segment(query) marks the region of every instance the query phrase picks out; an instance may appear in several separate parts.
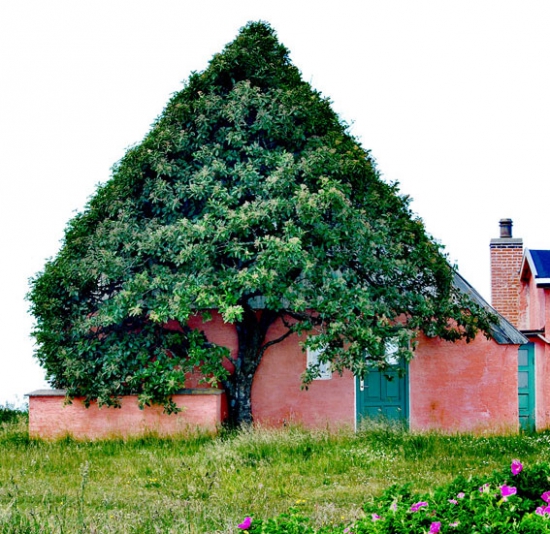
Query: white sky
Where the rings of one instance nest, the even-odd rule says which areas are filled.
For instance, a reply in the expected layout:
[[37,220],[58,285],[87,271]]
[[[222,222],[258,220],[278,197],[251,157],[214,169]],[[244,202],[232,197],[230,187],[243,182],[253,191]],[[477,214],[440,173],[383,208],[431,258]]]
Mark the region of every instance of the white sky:
[[489,300],[489,240],[498,236],[498,219],[510,216],[514,221],[514,237],[522,237],[527,248],[549,248],[547,207],[550,195],[550,3],[546,0],[343,0],[323,3],[306,0],[204,0],[193,2],[181,0],[95,0],[91,2],[68,0],[4,0],[0,2],[0,192],[0,402],[21,402],[25,393],[44,386],[43,372],[33,358],[32,325],[24,298],[30,277],[43,268],[45,259],[57,253],[66,223],[94,192],[95,184],[108,180],[111,166],[122,157],[127,147],[140,142],[169,99],[193,70],[203,70],[214,53],[221,51],[250,19],[270,21],[305,79],[331,99],[336,110],[375,157],[386,180],[400,182],[402,193],[413,196],[413,210],[424,220],[429,232],[444,245],[465,278]]

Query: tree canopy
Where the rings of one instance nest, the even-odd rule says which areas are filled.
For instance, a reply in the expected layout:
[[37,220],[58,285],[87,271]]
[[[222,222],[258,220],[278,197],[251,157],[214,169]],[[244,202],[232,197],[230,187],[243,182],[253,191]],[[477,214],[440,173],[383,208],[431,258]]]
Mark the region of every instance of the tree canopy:
[[[142,403],[160,402],[171,410],[170,396],[185,384],[185,372],[200,366],[206,379],[222,383],[228,393],[233,421],[250,420],[250,388],[255,371],[268,345],[265,335],[274,321],[284,321],[287,337],[297,332],[311,333],[306,344],[323,350],[321,356],[336,372],[347,368],[363,376],[370,361],[384,368],[387,340],[397,343],[401,357],[410,358],[416,331],[450,340],[473,338],[480,329],[488,332],[490,317],[453,286],[453,271],[439,245],[428,235],[421,220],[411,212],[408,199],[400,193],[397,185],[383,181],[369,152],[363,148],[331,108],[330,102],[303,80],[271,27],[264,22],[248,23],[203,72],[192,73],[183,89],[173,96],[142,142],[131,148],[114,167],[111,179],[97,189],[84,211],[69,221],[60,251],[31,282],[29,298],[35,319],[36,355],[53,386],[66,388],[67,394],[114,405],[121,394],[138,393]],[[234,373],[229,374],[222,364],[229,354],[227,347],[214,345],[200,329],[189,327],[189,319],[201,313],[205,321],[214,309],[237,328],[239,347]],[[317,369],[311,368],[304,375],[305,382],[312,379]]]

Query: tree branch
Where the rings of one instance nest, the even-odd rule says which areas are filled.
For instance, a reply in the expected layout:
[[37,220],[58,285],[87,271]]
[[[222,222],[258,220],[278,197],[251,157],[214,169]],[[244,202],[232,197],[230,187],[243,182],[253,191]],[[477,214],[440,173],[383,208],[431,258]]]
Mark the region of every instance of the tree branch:
[[281,342],[292,334],[293,332],[292,330],[288,329],[284,334],[277,338],[268,342],[261,347],[259,354],[259,359],[260,361],[263,356],[264,352],[271,346]]

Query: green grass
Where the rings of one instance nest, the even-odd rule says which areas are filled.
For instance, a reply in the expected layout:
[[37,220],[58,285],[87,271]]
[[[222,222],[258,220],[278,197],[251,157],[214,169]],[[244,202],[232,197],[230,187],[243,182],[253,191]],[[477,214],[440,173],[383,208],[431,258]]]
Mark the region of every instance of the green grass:
[[393,484],[411,483],[414,490],[427,491],[458,476],[480,475],[509,464],[513,458],[520,458],[525,465],[550,458],[550,434],[495,436],[416,434],[386,425],[372,425],[355,432],[305,431],[299,428],[242,430],[212,436],[199,433],[176,439],[161,439],[151,436],[140,439],[81,442],[68,439],[51,442],[28,439],[26,413],[0,423],[0,533],[240,533],[236,526],[247,514],[259,518],[273,517],[294,507],[311,518],[313,526],[350,522],[362,516],[362,505]]

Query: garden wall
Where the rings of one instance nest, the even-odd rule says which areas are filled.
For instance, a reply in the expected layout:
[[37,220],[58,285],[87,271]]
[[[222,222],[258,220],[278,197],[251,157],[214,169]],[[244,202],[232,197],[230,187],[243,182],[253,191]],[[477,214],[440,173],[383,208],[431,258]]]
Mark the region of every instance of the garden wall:
[[142,410],[138,408],[137,395],[122,396],[121,408],[100,407],[94,402],[86,409],[82,400],[77,398],[70,404],[65,404],[65,394],[63,390],[40,390],[29,394],[29,435],[34,438],[54,439],[69,435],[77,439],[94,439],[137,436],[152,433],[164,436],[181,434],[198,428],[208,431],[215,431],[227,415],[225,395],[221,390],[207,389],[186,389],[173,396],[173,401],[183,410],[176,414],[166,415],[160,406],[146,407]]

